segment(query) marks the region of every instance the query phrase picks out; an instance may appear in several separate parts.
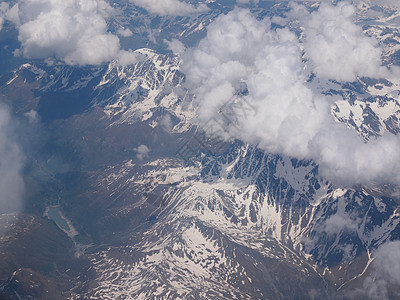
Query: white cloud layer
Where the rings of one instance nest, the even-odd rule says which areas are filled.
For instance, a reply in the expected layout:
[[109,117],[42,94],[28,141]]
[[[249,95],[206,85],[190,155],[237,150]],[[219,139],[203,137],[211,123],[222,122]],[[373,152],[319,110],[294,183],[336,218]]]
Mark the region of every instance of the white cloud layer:
[[175,54],[181,54],[185,51],[185,47],[183,43],[176,39],[172,39],[171,41],[165,40],[164,41],[167,45],[169,50],[170,50]]
[[13,20],[19,30],[19,40],[22,46],[21,51],[22,55],[29,58],[42,58],[55,57],[72,65],[101,64],[116,59],[125,64],[136,62],[136,53],[120,50],[120,42],[117,36],[108,32],[106,19],[114,13],[112,7],[104,0],[32,0],[19,0],[12,10],[17,10],[19,16]]
[[[373,272],[364,280],[363,290],[355,291],[369,299],[389,299],[389,293],[390,285],[400,286],[400,241],[389,241],[382,245],[377,251],[375,255],[375,259],[372,264]],[[400,297],[400,294],[396,294],[396,298]]]
[[129,37],[133,35],[132,31],[128,28],[123,29],[121,28],[119,29],[118,29],[117,33],[121,36],[125,37]]
[[[325,2],[321,4],[318,10],[310,14],[304,13],[302,22],[305,29],[305,39],[304,46],[307,56],[311,61],[315,72],[320,78],[333,79],[340,81],[354,81],[358,76],[377,77],[388,75],[387,69],[381,66],[381,60],[382,50],[378,45],[378,41],[371,37],[365,36],[362,31],[361,27],[357,26],[353,21],[355,9],[352,5],[346,2],[340,2],[335,7]],[[299,11],[295,9],[292,15],[296,16]]]
[[2,30],[3,24],[6,17],[6,14],[9,8],[9,4],[5,2],[0,2],[0,30]]
[[207,5],[201,4],[196,7],[190,4],[177,0],[129,0],[134,4],[145,9],[150,13],[155,14],[162,16],[184,16],[197,13],[202,13],[208,11]]
[[[314,92],[306,83],[309,74],[305,73],[302,58],[303,45],[294,34],[287,29],[272,30],[269,21],[257,21],[248,10],[236,9],[228,14],[218,17],[207,29],[207,35],[196,48],[188,49],[183,56],[184,61],[182,69],[186,76],[186,86],[195,93],[199,106],[199,122],[204,123],[210,118],[217,115],[218,109],[232,97],[241,82],[245,82],[249,92],[245,99],[258,111],[255,116],[247,119],[240,124],[240,130],[236,131],[232,125],[228,127],[232,135],[246,142],[259,145],[259,147],[273,153],[279,153],[299,158],[311,158],[319,164],[321,174],[337,184],[348,185],[359,183],[383,182],[400,183],[399,169],[400,165],[399,140],[396,136],[388,134],[366,144],[353,130],[335,122],[330,113],[331,99]],[[350,36],[355,32],[356,37],[361,33],[352,26],[343,27],[333,22],[330,30],[342,32],[348,27]],[[318,61],[320,71],[318,75],[330,77],[340,76],[335,71],[330,75],[323,65],[325,61]],[[370,74],[368,69],[359,69],[355,66],[345,77],[349,80],[365,71]],[[364,55],[364,64],[377,64],[375,56]],[[344,57],[355,57],[353,51],[358,52],[358,46],[348,49],[349,53],[344,53]],[[312,19],[306,27],[323,25]],[[333,58],[340,64],[342,58],[334,52]],[[341,7],[333,8],[333,13],[341,14]],[[326,9],[332,13],[331,8],[324,8],[320,15],[326,15]]]

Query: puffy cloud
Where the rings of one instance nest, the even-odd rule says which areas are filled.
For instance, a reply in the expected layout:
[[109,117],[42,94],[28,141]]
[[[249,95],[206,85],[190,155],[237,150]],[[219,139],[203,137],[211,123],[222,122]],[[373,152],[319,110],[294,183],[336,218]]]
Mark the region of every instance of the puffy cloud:
[[247,78],[250,71],[254,68],[255,60],[263,46],[266,42],[272,38],[265,30],[270,25],[263,21],[256,21],[247,10],[239,10],[237,9],[230,13],[219,17],[207,27],[207,34],[206,38],[202,39],[197,47],[192,49],[188,49],[183,56],[184,62],[182,69],[186,76],[186,86],[195,92],[200,102],[201,108],[199,112],[199,119],[203,121],[212,116],[223,103],[231,98],[237,86],[242,78]]
[[23,155],[11,135],[11,117],[7,109],[1,106],[0,109],[0,181],[0,213],[13,212],[17,211],[21,209],[24,190],[24,182],[22,177],[23,159]]
[[137,152],[136,157],[140,160],[142,160],[149,156],[148,155],[150,151],[150,149],[145,145],[140,145],[139,147],[134,149],[135,152]]
[[165,42],[168,46],[168,49],[172,51],[175,54],[182,54],[184,52],[185,48],[184,44],[178,40],[176,39],[172,39],[171,41],[165,40]]
[[121,27],[117,32],[120,36],[127,37],[129,37],[133,35],[132,31],[128,28],[122,29]]
[[196,13],[202,13],[208,11],[207,5],[201,4],[196,7],[190,4],[177,0],[165,0],[161,1],[157,0],[129,0],[134,4],[145,9],[150,13],[155,14],[162,16],[184,16]]
[[378,269],[382,272],[384,276],[393,280],[396,284],[400,285],[400,241],[390,242],[386,243],[381,247],[379,249],[376,256],[375,262]]
[[39,121],[39,117],[40,119],[38,112],[34,110],[31,110],[29,111],[25,113],[24,112],[24,116],[28,118],[30,124],[31,123],[35,123]]
[[327,79],[334,79],[340,81],[354,81],[358,76],[377,77],[388,75],[387,69],[381,66],[381,60],[382,50],[378,45],[378,40],[363,34],[361,27],[357,26],[353,21],[355,9],[350,3],[344,2],[340,2],[335,6],[329,4],[325,2],[320,5],[318,10],[310,14],[305,14],[302,19],[305,32],[305,37],[304,46],[307,56],[311,61],[314,71],[319,77]]
[[9,4],[5,2],[1,2],[0,5],[0,30],[2,30],[3,25],[6,15],[7,12],[9,7]]
[[[244,83],[247,87],[248,93],[244,98],[257,112],[255,116],[244,118],[240,124],[240,130],[232,123],[225,124],[231,135],[273,153],[280,153],[294,157],[312,159],[318,163],[322,175],[340,185],[367,184],[374,182],[400,183],[400,177],[397,171],[400,167],[399,138],[389,134],[366,143],[351,129],[334,121],[330,113],[332,100],[315,92],[306,84],[309,74],[305,72],[305,67],[302,57],[303,46],[295,35],[287,29],[272,29],[269,20],[258,21],[248,10],[236,9],[228,14],[218,17],[207,29],[207,36],[195,47],[184,52],[182,70],[186,75],[186,86],[193,91],[199,105],[198,116],[200,124],[204,123],[212,117],[220,117],[218,113],[221,107],[229,101]],[[376,63],[374,57],[364,56],[364,64]],[[352,48],[349,53],[344,54],[353,57]],[[351,75],[360,70],[352,69]],[[342,57],[332,56],[338,60]]]
[[120,59],[125,64],[136,62],[136,55],[132,52],[125,51],[120,49],[120,42],[117,36],[107,31],[108,29],[106,18],[110,17],[113,13],[113,9],[103,0],[66,0],[62,1],[54,0],[19,0],[16,7],[18,10],[18,20],[14,20],[19,30],[19,40],[22,46],[21,52],[25,57],[34,58],[42,58],[55,57],[62,60],[71,65],[100,64],[115,59]]
[[236,4],[239,5],[246,5],[250,4],[257,5],[259,2],[259,0],[236,0]]
[[[361,296],[368,297],[368,299],[389,299],[389,290],[391,285],[399,287],[400,285],[400,241],[389,241],[384,244],[377,250],[372,266],[373,272],[365,279],[362,291],[357,289],[356,293],[357,299]],[[400,297],[400,294],[390,296]]]
[[173,126],[174,128],[173,123],[171,117],[169,114],[165,114],[162,118],[160,122],[160,124],[164,129],[164,130],[168,132],[172,132]]

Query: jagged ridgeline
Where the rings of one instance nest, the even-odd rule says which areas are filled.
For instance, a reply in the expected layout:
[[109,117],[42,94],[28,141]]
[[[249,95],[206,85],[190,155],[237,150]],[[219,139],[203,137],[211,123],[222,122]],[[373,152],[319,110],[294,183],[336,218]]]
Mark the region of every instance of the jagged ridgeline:
[[[0,265],[0,298],[13,299],[341,299],[365,297],[366,287],[382,281],[383,294],[373,294],[394,299],[399,295],[398,280],[391,281],[381,273],[378,253],[393,253],[391,246],[400,239],[400,212],[397,186],[376,184],[347,187],[334,184],[321,176],[318,165],[310,159],[298,159],[266,151],[237,139],[229,132],[204,140],[211,135],[210,124],[222,126],[228,122],[222,106],[204,126],[197,118],[196,96],[185,85],[185,75],[181,72],[182,57],[168,51],[163,39],[181,38],[187,46],[195,45],[206,33],[204,28],[220,14],[231,9],[234,1],[209,1],[209,11],[193,17],[155,16],[136,6],[118,1],[116,5],[124,11],[109,22],[113,30],[131,24],[133,39],[121,39],[121,43],[134,44],[141,59],[134,64],[121,66],[116,62],[98,66],[74,66],[30,60],[0,77],[0,100],[8,105],[21,125],[28,125],[32,130],[22,134],[21,143],[27,147],[24,174],[27,192],[23,214],[1,215],[0,224],[8,233],[0,236],[0,251],[5,259]],[[337,100],[331,105],[332,118],[350,127],[366,141],[389,132],[395,134],[399,132],[400,107],[398,81],[362,77],[351,83],[327,80],[319,92],[325,95],[335,95]],[[371,22],[371,15],[357,15],[365,33],[376,37],[384,47],[384,64],[399,65],[399,29],[388,21],[399,16],[397,11],[380,8],[384,18]],[[259,18],[269,15],[283,16],[288,9],[285,3],[273,5],[262,2],[251,10]],[[232,101],[245,101],[248,92],[245,84],[239,84]],[[229,107],[231,114],[252,114],[252,108],[243,104]],[[308,84],[317,85],[316,79],[311,77]],[[149,38],[149,30],[156,33],[154,39]]]

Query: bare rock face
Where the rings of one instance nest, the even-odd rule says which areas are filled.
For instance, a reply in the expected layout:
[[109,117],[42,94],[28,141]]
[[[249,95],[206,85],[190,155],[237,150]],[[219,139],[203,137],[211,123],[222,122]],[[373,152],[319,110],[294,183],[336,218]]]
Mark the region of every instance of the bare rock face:
[[[315,162],[266,152],[255,146],[231,139],[214,153],[200,138],[194,96],[184,87],[185,77],[180,70],[181,58],[163,49],[150,50],[151,42],[147,41],[137,52],[143,58],[135,64],[120,67],[116,62],[101,66],[76,67],[59,64],[51,65],[36,61],[25,64],[0,78],[0,99],[9,105],[23,123],[28,112],[37,111],[39,141],[28,154],[29,160],[24,175],[28,184],[27,212],[14,223],[13,234],[0,236],[0,252],[8,261],[0,264],[0,297],[7,299],[313,299],[364,297],[368,283],[384,279],[374,261],[382,246],[400,239],[400,214],[398,193],[395,186],[383,185],[343,187],[335,185],[322,177]],[[366,141],[388,132],[399,134],[400,109],[398,83],[387,79],[359,78],[353,83],[327,81],[321,93],[338,97],[331,107],[332,118],[354,129]],[[137,30],[133,33],[138,42],[147,23],[159,32],[158,38],[183,37],[190,44],[205,35],[204,27],[231,6],[223,1],[210,1],[210,12],[190,18],[155,17],[130,4],[124,15],[116,16],[110,26],[128,25],[129,14],[137,15]],[[362,29],[385,45],[384,60],[385,64],[399,64],[397,46],[400,42],[398,30],[383,23],[369,22]],[[42,215],[46,208],[56,205],[77,232],[70,234]],[[258,16],[282,14],[286,9],[282,3],[267,11],[262,6],[252,9]],[[398,281],[386,281],[387,297],[394,299],[398,290]],[[310,77],[310,86],[317,83]],[[8,224],[4,215],[0,221]],[[366,20],[361,13],[359,21]]]

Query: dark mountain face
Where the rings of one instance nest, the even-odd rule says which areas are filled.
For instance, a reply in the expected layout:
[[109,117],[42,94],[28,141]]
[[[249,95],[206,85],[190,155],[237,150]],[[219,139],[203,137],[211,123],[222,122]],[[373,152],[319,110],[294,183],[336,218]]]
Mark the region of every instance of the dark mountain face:
[[[334,185],[320,175],[318,165],[311,160],[301,160],[264,151],[256,146],[232,139],[221,144],[204,138],[196,118],[196,103],[184,84],[186,78],[180,69],[180,57],[170,53],[143,34],[145,23],[158,33],[156,41],[180,36],[189,47],[205,35],[204,27],[220,14],[229,10],[233,4],[218,1],[209,4],[211,11],[196,17],[157,17],[131,5],[111,22],[111,27],[128,26],[135,29],[132,42],[147,47],[136,51],[144,57],[139,63],[123,67],[113,63],[96,67],[78,67],[30,62],[0,77],[0,99],[9,105],[22,126],[35,128],[20,135],[28,157],[24,174],[27,187],[25,213],[20,216],[1,216],[9,235],[1,236],[0,249],[7,260],[0,268],[2,282],[0,289],[6,299],[327,299],[363,298],[367,282],[380,280],[374,260],[383,245],[400,238],[400,212],[396,187],[388,185],[342,187]],[[398,90],[387,92],[395,84],[387,80],[360,78],[354,83],[327,82],[322,94],[340,97],[331,107],[332,117],[357,131],[366,141],[387,131],[396,134],[399,130],[399,113]],[[381,39],[388,49],[398,43],[397,30],[381,25],[364,25],[364,31]],[[253,11],[261,17],[270,14],[280,15],[286,9],[281,3],[268,10],[261,5]],[[395,299],[399,288],[396,282],[388,281],[386,297]],[[396,63],[396,51],[385,55],[385,61]],[[19,218],[11,223],[6,218]],[[238,94],[246,95],[243,88]],[[54,216],[48,211],[55,208]]]

